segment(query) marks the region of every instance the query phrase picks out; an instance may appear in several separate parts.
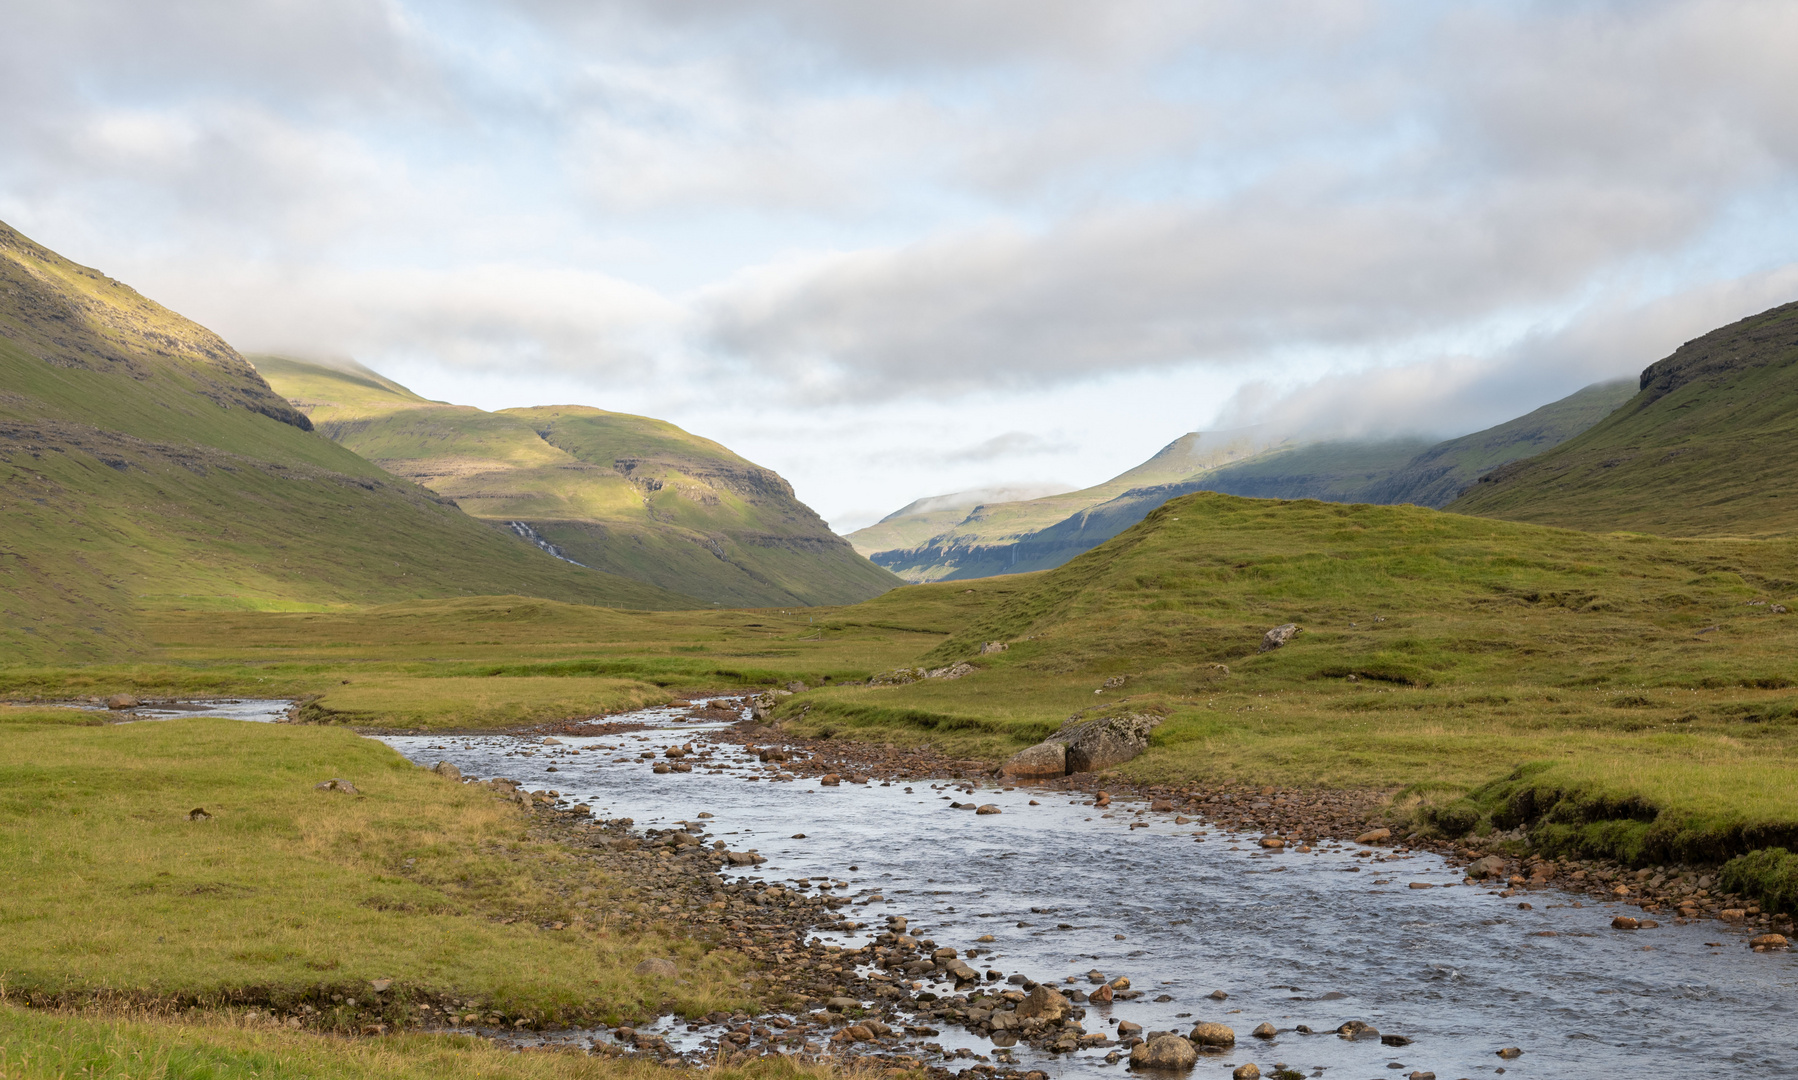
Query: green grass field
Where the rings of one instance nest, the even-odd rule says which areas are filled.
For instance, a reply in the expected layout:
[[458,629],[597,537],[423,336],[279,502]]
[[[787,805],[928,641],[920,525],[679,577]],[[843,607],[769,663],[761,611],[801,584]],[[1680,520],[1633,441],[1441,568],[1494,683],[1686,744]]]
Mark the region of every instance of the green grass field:
[[[10,1080],[408,1080],[646,1080],[671,1074],[660,1064],[563,1053],[518,1053],[475,1038],[412,1033],[354,1040],[288,1030],[238,1014],[175,1018],[155,1015],[76,1015],[30,1010],[0,1003],[0,1076]],[[717,1080],[818,1080],[859,1075],[854,1070],[802,1064],[778,1055],[738,1065],[721,1064],[704,1074]]]
[[[317,1026],[354,1028],[371,1015],[404,1022],[419,995],[450,995],[511,1019],[550,1023],[584,1017],[653,1015],[665,1000],[686,1013],[741,1004],[732,962],[694,941],[608,927],[604,915],[630,904],[626,888],[554,844],[529,838],[523,812],[483,788],[455,783],[414,766],[381,744],[341,730],[194,719],[86,727],[16,709],[0,720],[0,882],[0,969],[13,1001],[225,1006],[317,1004]],[[638,960],[671,956],[693,974],[674,987],[630,972]],[[361,795],[316,790],[317,782],[349,780]],[[363,1000],[360,1010],[331,1001],[332,994]],[[383,995],[368,990],[375,979],[395,980]]]

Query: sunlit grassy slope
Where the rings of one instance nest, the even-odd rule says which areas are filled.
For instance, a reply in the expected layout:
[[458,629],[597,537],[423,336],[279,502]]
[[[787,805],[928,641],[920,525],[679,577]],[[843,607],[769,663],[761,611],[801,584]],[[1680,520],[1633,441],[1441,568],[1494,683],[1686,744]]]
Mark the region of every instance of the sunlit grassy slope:
[[859,555],[796,497],[785,480],[718,445],[659,420],[571,405],[490,411],[429,401],[357,364],[329,365],[278,357],[257,357],[262,372],[317,422],[322,432],[384,468],[453,499],[470,515],[498,524],[521,521],[575,562],[729,606],[844,603],[867,599],[898,581]]
[[1719,535],[1782,536],[1798,531],[1798,313],[1798,303],[1790,303],[1693,339],[1643,372],[1639,392],[1603,422],[1553,449],[1495,472],[1450,507],[1459,512],[1588,529],[1627,529],[1679,536]]
[[317,434],[245,361],[214,335],[93,270],[77,266],[0,225],[0,652],[9,660],[109,657],[143,649],[135,612],[158,607],[298,607],[372,603],[419,596],[528,592],[583,602],[666,608],[699,603],[655,587],[571,566],[471,519],[421,488],[395,478]]
[[[1533,761],[1548,763],[1529,782],[1546,790],[1639,795],[1662,813],[1652,845],[1642,827],[1618,833],[1641,850],[1726,851],[1798,832],[1798,717],[1794,717],[1798,615],[1774,613],[1773,604],[1793,605],[1798,544],[1785,541],[1680,540],[1551,529],[1416,508],[1252,500],[1200,493],[1171,501],[1121,536],[1053,571],[1002,579],[1008,588],[919,662],[971,661],[982,670],[956,681],[928,680],[900,687],[836,687],[803,695],[785,707],[802,729],[884,740],[928,739],[997,758],[1048,734],[1075,709],[1117,706],[1166,712],[1151,751],[1124,770],[1137,778],[1386,787],[1446,799]],[[1259,653],[1264,631],[1289,621],[1305,629],[1290,645]],[[1009,641],[1009,651],[981,657],[981,643]],[[886,598],[840,615],[865,618]],[[1123,677],[1123,686],[1095,694],[1108,677]]]

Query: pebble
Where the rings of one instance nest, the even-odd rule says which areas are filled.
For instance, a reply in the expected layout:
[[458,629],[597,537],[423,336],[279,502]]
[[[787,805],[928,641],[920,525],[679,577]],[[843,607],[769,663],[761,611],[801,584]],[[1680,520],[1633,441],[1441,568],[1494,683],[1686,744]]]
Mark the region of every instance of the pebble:
[[1264,1038],[1274,1038],[1277,1034],[1277,1030],[1271,1023],[1263,1022],[1254,1029],[1251,1034],[1257,1037]]

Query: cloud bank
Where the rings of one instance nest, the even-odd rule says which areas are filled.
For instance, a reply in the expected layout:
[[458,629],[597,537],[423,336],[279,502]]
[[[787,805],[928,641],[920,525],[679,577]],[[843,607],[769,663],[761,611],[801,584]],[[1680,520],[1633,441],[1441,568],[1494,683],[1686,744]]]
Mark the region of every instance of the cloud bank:
[[210,324],[241,347],[352,355],[376,368],[402,366],[435,397],[475,387],[522,404],[552,391],[661,414],[759,454],[829,514],[879,517],[871,486],[892,499],[1048,472],[1085,484],[1119,471],[1185,429],[1259,423],[1330,434],[1456,433],[1499,421],[1595,380],[1634,373],[1690,336],[1798,294],[1798,7],[1774,0],[1658,0],[1569,4],[932,0],[897,7],[804,0],[465,0],[429,5],[398,0],[177,0],[150,6],[118,0],[0,1],[0,218]]

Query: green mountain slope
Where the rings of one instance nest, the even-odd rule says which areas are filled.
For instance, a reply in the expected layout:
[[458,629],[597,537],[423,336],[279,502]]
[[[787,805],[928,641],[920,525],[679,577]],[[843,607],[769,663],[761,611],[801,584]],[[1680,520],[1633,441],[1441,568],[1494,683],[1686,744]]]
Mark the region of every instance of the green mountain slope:
[[[1070,541],[1060,534],[1045,541],[1038,534],[1064,523],[1086,522],[1097,508],[1115,503],[1140,501],[1140,492],[1162,489],[1217,467],[1253,455],[1266,445],[1265,436],[1254,430],[1189,433],[1172,442],[1147,461],[1099,485],[1076,491],[1028,500],[976,505],[948,527],[909,547],[879,550],[870,556],[874,562],[913,582],[957,579],[1046,568],[1111,536],[1117,529],[1086,542],[1084,537]],[[943,521],[941,512],[927,510],[909,517],[902,511],[848,537],[864,551],[881,540],[915,534],[912,521],[926,512]],[[1116,516],[1115,509],[1098,515],[1094,528]],[[913,502],[919,508],[949,497]],[[1070,542],[1080,546],[1065,554],[1059,554]],[[1153,505],[1172,496],[1164,494]],[[1063,534],[1076,527],[1064,526]]]
[[1364,488],[1358,501],[1388,504],[1409,503],[1437,508],[1444,507],[1490,470],[1552,448],[1594,426],[1625,403],[1636,392],[1635,380],[1623,379],[1594,384],[1518,418],[1472,434],[1436,444],[1387,477]]
[[1249,498],[1312,499],[1333,502],[1382,502],[1386,500],[1367,497],[1370,490],[1385,482],[1434,445],[1426,439],[1398,439],[1394,440],[1335,440],[1274,449],[1249,460],[1214,470],[1195,480],[1205,489]]
[[853,603],[874,596],[899,582],[865,559],[799,500],[785,480],[720,446],[663,421],[578,406],[556,406],[493,411],[430,401],[358,364],[325,364],[279,357],[257,357],[258,366],[277,389],[313,418],[321,432],[378,465],[454,500],[468,514],[525,536],[566,560],[729,606],[749,607]]
[[142,647],[135,614],[144,608],[325,606],[480,593],[524,593],[592,603],[664,608],[696,604],[691,598],[557,562],[518,540],[498,534],[413,484],[399,480],[310,430],[310,422],[271,390],[254,368],[217,336],[94,270],[75,265],[0,224],[0,654],[10,661],[118,656]]
[[1675,535],[1786,535],[1798,527],[1798,341],[1798,303],[1788,303],[1690,341],[1642,373],[1637,393],[1602,422],[1547,452],[1493,471],[1447,508],[1458,512],[1596,530],[1626,530]]

